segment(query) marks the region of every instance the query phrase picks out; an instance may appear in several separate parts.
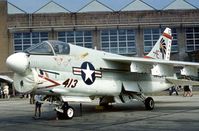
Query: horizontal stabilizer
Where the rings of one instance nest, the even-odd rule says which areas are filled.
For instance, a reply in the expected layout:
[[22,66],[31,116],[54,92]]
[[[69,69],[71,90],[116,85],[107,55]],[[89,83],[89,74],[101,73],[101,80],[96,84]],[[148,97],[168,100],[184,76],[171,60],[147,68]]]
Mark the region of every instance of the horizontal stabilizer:
[[199,81],[195,81],[184,79],[171,78],[167,77],[166,80],[171,83],[175,85],[182,85],[180,86],[189,85],[193,85],[191,86],[195,85],[199,85]]
[[62,100],[65,102],[91,102],[91,99],[89,97],[79,96],[61,96]]

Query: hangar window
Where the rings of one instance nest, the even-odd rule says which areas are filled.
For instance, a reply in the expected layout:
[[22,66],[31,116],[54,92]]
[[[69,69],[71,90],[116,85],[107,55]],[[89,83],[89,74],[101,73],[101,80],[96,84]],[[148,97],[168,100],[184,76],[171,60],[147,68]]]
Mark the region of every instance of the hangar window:
[[189,52],[199,50],[199,27],[192,27],[190,28],[186,28],[186,48],[187,52]]
[[13,41],[15,52],[18,52],[26,50],[26,49],[35,44],[39,43],[43,41],[48,40],[48,32],[17,32],[13,34],[14,39]]
[[[146,53],[150,52],[153,47],[157,41],[164,30],[166,28],[159,29],[161,28],[147,28],[149,29],[144,29],[144,52]],[[171,52],[178,52],[178,48],[177,37],[177,33],[175,28],[170,29],[172,30],[172,35],[173,39],[172,41]]]
[[126,55],[130,54],[134,54],[136,53],[135,42],[135,35],[134,30],[130,29],[112,29],[108,30],[101,30],[100,37],[101,49],[104,51],[113,53]]
[[58,40],[61,41],[68,43],[74,44],[80,46],[88,48],[92,48],[92,35],[91,31],[64,31],[62,32],[58,32]]

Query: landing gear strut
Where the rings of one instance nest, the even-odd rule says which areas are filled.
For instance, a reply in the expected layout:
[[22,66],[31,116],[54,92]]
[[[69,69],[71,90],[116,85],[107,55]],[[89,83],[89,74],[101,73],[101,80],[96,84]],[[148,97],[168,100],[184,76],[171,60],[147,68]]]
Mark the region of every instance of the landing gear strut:
[[57,111],[57,118],[60,119],[72,119],[74,115],[74,111],[75,113],[74,109],[70,106],[69,106],[67,102],[64,102],[60,109],[56,109]]

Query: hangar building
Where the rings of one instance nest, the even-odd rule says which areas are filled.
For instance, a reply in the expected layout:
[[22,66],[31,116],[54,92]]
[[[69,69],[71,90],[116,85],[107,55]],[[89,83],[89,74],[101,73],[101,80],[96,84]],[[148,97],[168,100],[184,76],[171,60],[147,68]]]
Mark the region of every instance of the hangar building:
[[142,56],[149,52],[153,45],[157,40],[162,31],[167,27],[172,28],[173,39],[172,46],[172,52],[171,59],[175,60],[194,61],[199,61],[199,57],[198,53],[199,47],[199,1],[193,0],[168,0],[164,1],[160,0],[85,0],[73,0],[69,1],[63,0],[0,0],[0,70],[0,74],[8,74],[9,72],[5,64],[6,57],[15,52],[23,51],[32,45],[42,41],[54,39],[63,41],[90,48],[94,48],[105,51],[123,55],[143,57]]

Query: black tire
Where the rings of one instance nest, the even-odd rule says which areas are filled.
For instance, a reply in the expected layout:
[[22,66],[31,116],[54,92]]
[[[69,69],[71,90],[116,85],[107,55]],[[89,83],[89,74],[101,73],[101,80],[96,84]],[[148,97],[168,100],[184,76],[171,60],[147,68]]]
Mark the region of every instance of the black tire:
[[63,120],[64,118],[64,114],[58,111],[57,112],[57,119],[59,120]]
[[145,104],[144,102],[146,110],[153,110],[155,105],[155,103],[153,99],[154,98],[149,97],[145,99]]
[[64,115],[66,119],[72,119],[74,115],[75,111],[74,110],[71,106],[67,106],[69,107],[64,111]]
[[72,119],[74,115],[75,112],[73,108],[69,106],[63,111],[65,112],[62,113],[57,111],[57,118],[60,120],[68,119]]

